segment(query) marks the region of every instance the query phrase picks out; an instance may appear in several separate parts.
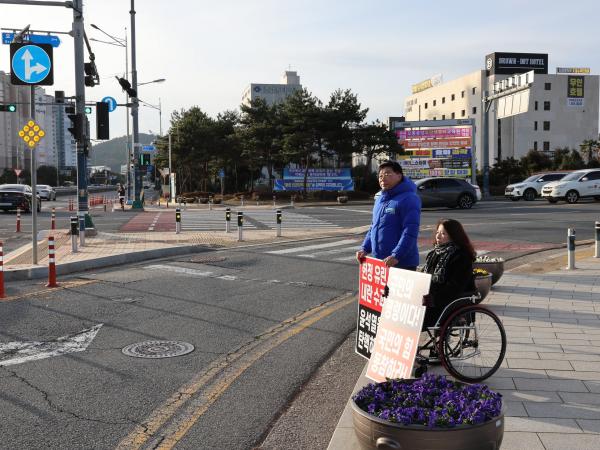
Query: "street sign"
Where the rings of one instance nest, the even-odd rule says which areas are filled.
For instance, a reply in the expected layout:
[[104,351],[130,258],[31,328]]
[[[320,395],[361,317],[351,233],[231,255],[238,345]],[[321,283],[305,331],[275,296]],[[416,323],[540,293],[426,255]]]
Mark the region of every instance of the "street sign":
[[19,177],[22,171],[22,169],[13,169],[17,177]]
[[32,149],[38,144],[45,135],[44,130],[32,120],[29,120],[27,124],[20,130],[19,130],[18,134],[28,146]]
[[[30,34],[23,37],[23,41],[35,44],[48,44],[54,47],[58,47],[60,44],[60,37],[53,35],[42,35]],[[2,44],[12,44],[15,34],[16,33],[4,32],[2,34]]]
[[154,165],[150,164],[146,166],[147,172],[148,175],[152,174],[154,171]]
[[152,152],[156,150],[156,147],[153,145],[145,145],[142,147],[142,151],[148,152]]
[[10,44],[11,71],[11,83],[14,85],[53,85],[53,68],[52,61],[53,53],[52,46],[48,44],[40,44],[36,45],[30,44]]
[[112,112],[116,110],[117,106],[117,100],[112,97],[108,96],[103,98],[102,99],[101,101],[108,104],[108,108],[109,112]]
[[224,169],[220,169],[218,174],[219,178],[224,178],[225,176],[225,174]]

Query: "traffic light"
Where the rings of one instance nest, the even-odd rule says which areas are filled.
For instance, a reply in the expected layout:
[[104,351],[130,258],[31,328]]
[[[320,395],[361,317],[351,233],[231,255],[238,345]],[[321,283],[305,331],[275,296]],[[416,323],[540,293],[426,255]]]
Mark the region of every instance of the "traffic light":
[[85,116],[76,113],[74,114],[68,114],[68,116],[71,121],[71,127],[68,128],[68,130],[72,135],[75,140],[79,141],[83,141],[83,132],[84,120]]
[[96,122],[97,140],[109,140],[109,107],[108,103],[104,102],[96,102]]
[[142,166],[146,166],[151,164],[151,155],[148,153],[140,153],[140,165]]
[[88,63],[84,63],[85,81],[85,86],[89,87],[93,87],[99,83],[99,77],[96,66],[93,60]]
[[91,114],[92,112],[92,108],[88,106],[87,105],[84,109],[86,115]]
[[60,104],[64,104],[65,102],[65,92],[63,91],[55,91],[55,103]]
[[128,96],[133,97],[137,97],[137,91],[132,88],[130,83],[127,79],[123,78],[116,77],[119,83],[123,90],[127,92]]
[[13,113],[17,111],[17,107],[16,104],[1,104],[0,107],[0,111],[9,112]]

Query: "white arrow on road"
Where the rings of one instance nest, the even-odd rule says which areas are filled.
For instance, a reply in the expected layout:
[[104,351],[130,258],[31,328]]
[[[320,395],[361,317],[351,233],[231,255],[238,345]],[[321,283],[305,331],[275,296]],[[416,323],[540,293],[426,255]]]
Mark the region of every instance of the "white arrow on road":
[[43,342],[36,341],[28,342],[18,342],[0,343],[0,366],[6,366],[19,364],[35,360],[43,359],[75,352],[80,352],[85,350],[93,340],[103,324],[99,324],[77,333],[61,337],[51,341]]
[[41,73],[48,69],[38,62],[35,66],[31,67],[31,62],[33,59],[33,57],[28,49],[26,49],[21,58],[24,62],[25,74],[25,79],[28,80],[31,78],[32,71],[34,73]]

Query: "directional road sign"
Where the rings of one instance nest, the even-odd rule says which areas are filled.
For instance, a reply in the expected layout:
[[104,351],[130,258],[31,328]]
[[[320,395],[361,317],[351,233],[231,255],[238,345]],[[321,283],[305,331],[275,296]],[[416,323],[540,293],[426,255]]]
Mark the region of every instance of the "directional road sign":
[[27,124],[20,130],[19,130],[18,134],[28,146],[32,149],[36,146],[45,135],[44,130],[32,120],[29,120]]
[[[59,46],[61,41],[59,37],[54,35],[42,35],[30,34],[23,37],[23,41],[28,42],[34,44],[49,44],[55,47]],[[16,33],[4,32],[2,34],[2,44],[12,44],[15,34]]]
[[52,46],[48,44],[29,44],[28,43],[10,44],[11,72],[11,83],[14,85],[53,85],[53,66],[52,61],[53,53]]
[[156,150],[156,147],[153,145],[145,145],[142,147],[142,151],[147,152],[152,152]]
[[112,97],[108,96],[103,98],[102,99],[101,101],[108,104],[108,108],[109,112],[113,112],[117,107],[117,100]]

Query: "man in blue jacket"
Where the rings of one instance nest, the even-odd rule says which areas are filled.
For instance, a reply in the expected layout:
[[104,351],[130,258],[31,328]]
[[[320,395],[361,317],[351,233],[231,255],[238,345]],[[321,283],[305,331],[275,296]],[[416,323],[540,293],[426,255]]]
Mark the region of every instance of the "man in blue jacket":
[[356,256],[360,263],[366,255],[371,254],[375,258],[383,260],[388,267],[395,267],[410,270],[415,270],[419,262],[419,258],[417,242],[420,223],[421,202],[416,192],[416,185],[408,178],[403,176],[402,168],[398,162],[392,161],[386,161],[379,166],[378,171],[381,194],[375,202],[371,226]]

